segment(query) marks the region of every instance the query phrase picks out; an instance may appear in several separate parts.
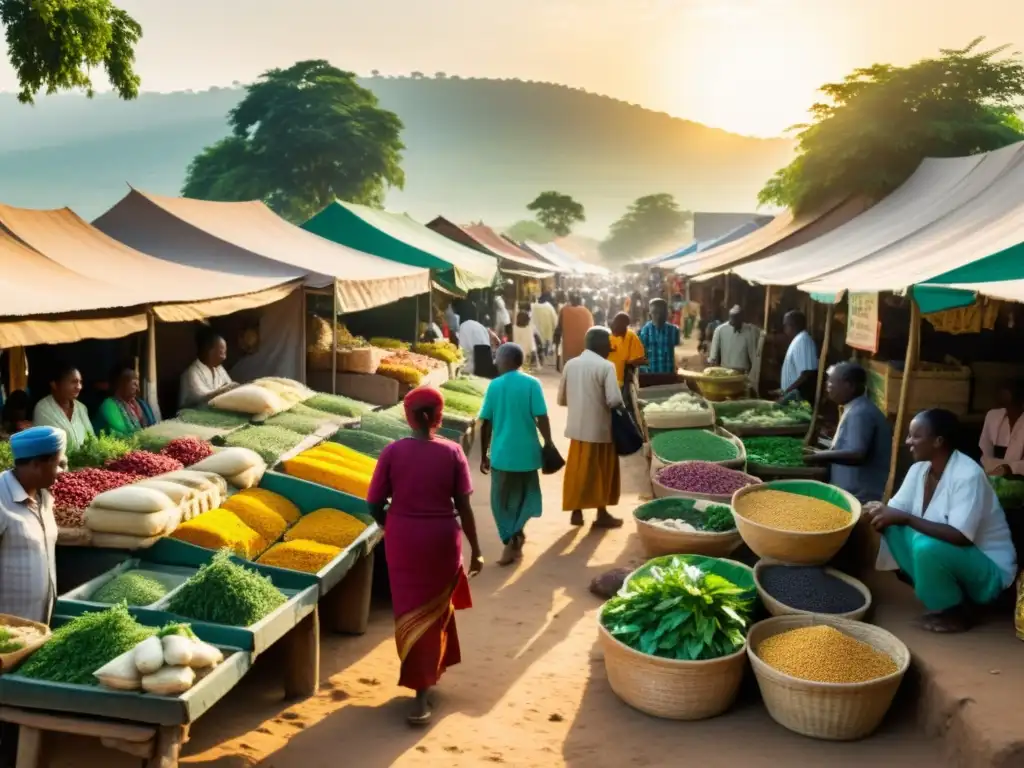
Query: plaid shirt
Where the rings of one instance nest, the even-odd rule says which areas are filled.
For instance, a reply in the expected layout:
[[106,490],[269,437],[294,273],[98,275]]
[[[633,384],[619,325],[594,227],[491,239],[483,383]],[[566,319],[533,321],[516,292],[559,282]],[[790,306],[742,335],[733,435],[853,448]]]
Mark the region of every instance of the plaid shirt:
[[676,369],[675,348],[680,342],[680,331],[678,326],[667,323],[659,328],[649,320],[640,331],[639,336],[644,346],[648,362],[647,372],[654,373],[674,373]]
[[55,548],[58,530],[53,511],[53,496],[47,491],[40,491],[38,502],[28,496],[14,475],[13,470],[0,473],[0,577],[0,613],[41,622],[49,622],[56,591]]

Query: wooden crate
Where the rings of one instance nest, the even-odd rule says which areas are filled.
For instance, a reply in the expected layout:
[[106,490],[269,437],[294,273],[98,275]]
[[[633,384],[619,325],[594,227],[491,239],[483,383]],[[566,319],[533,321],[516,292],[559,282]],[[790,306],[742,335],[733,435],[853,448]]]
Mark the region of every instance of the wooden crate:
[[[968,367],[922,363],[914,371],[914,380],[908,404],[908,412],[912,414],[931,408],[943,408],[960,416],[969,412],[971,371]],[[871,359],[868,363],[868,388],[872,398],[881,410],[888,414],[897,414],[904,372],[886,362]]]

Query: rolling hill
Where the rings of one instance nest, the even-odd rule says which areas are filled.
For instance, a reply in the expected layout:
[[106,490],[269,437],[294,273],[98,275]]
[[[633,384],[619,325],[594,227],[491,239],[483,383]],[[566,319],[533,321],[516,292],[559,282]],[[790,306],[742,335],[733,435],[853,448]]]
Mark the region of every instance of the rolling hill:
[[[753,211],[759,187],[792,156],[791,141],[747,138],[613,99],[557,85],[510,80],[401,78],[376,77],[361,81],[404,121],[406,189],[391,192],[387,206],[426,221],[440,213],[456,221],[482,220],[503,226],[528,216],[524,206],[542,189],[555,189],[573,195],[587,207],[588,221],[579,231],[599,238],[632,200],[647,193],[670,192],[689,210]],[[196,92],[146,93],[130,104],[105,94],[90,100],[78,94],[44,98],[34,107],[20,106],[10,94],[0,94],[0,201],[29,208],[70,206],[86,218],[95,218],[123,195],[127,183],[157,193],[178,194],[188,163],[199,150],[226,134],[226,115],[244,94],[239,86]]]

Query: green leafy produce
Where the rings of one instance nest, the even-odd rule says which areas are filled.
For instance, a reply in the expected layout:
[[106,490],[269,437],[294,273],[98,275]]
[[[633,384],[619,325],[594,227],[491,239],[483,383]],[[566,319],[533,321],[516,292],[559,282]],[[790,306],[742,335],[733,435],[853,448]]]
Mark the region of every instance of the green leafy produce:
[[344,396],[324,393],[319,393],[304,402],[306,406],[317,410],[349,418],[360,416],[373,410],[373,406]]
[[731,509],[728,505],[712,504],[698,510],[696,500],[682,497],[666,497],[648,502],[637,508],[635,514],[638,519],[651,522],[672,520],[686,523],[699,531],[713,532],[717,533],[734,530],[735,524]]
[[218,440],[227,446],[248,448],[256,452],[269,464],[275,464],[283,453],[287,453],[305,439],[305,435],[277,426],[265,425],[261,426],[249,426],[231,433]]
[[701,525],[702,530],[713,532],[722,532],[734,530],[736,526],[731,507],[727,505],[714,504],[705,508],[703,512],[704,516]]
[[1024,480],[1002,477],[989,477],[990,481],[1001,504],[1004,508],[1017,509],[1024,507]]
[[441,385],[441,389],[453,392],[461,393],[482,398],[485,394],[489,383],[488,379],[472,376],[463,376],[448,381]]
[[0,471],[5,471],[13,467],[13,455],[11,451],[10,444],[6,441],[2,441],[0,444]]
[[170,591],[167,583],[159,578],[158,574],[140,569],[129,571],[118,576],[101,587],[90,597],[90,601],[109,604],[117,604],[123,601],[130,606],[146,606],[156,602],[163,597]]
[[737,447],[730,441],[712,432],[698,429],[682,429],[659,433],[651,439],[652,452],[662,461],[668,463],[690,460],[717,462],[733,460],[739,456]]
[[138,624],[129,613],[126,605],[121,604],[101,612],[86,613],[73,619],[54,631],[49,641],[33,654],[17,671],[20,676],[53,682],[86,685],[95,685],[94,671],[131,649],[140,642],[155,634],[155,629]]
[[748,461],[759,465],[783,467],[801,467],[805,465],[804,454],[804,443],[802,439],[796,437],[774,436],[756,436],[741,438],[747,453]]
[[773,428],[802,426],[810,423],[813,413],[811,405],[805,402],[793,402],[782,405],[769,401],[743,401],[743,407],[738,407],[733,404],[715,404],[716,414],[726,428],[733,426],[752,428]]
[[396,440],[412,436],[412,430],[405,424],[390,416],[377,413],[363,414],[360,421],[361,429],[390,439]]
[[67,457],[69,470],[74,470],[86,468],[103,468],[109,461],[119,459],[136,448],[135,440],[102,433],[96,436],[90,436],[78,448],[68,451]]
[[479,414],[482,406],[482,398],[475,395],[462,393],[449,390],[442,389],[445,411],[453,411],[475,417]]
[[216,553],[211,562],[203,566],[170,598],[167,610],[180,616],[196,620],[240,627],[248,627],[264,618],[285,603],[287,599],[273,584],[269,578],[253,570],[234,563],[226,550]]
[[642,653],[677,660],[710,660],[731,654],[742,648],[753,604],[748,591],[716,573],[709,572],[681,557],[673,557],[664,565],[656,565],[630,579],[617,596],[608,601],[602,610],[601,619],[605,627],[617,640]]
[[23,643],[14,636],[11,632],[0,626],[0,654],[7,654],[20,650],[24,647]]
[[134,441],[139,449],[155,453],[159,453],[173,440],[184,437],[194,437],[208,442],[224,433],[225,429],[187,423],[179,419],[169,419],[139,431],[134,436]]
[[230,429],[240,427],[249,423],[252,418],[247,415],[206,407],[199,408],[186,408],[179,411],[177,418],[182,421],[191,424],[222,429]]
[[394,440],[360,429],[341,429],[330,438],[331,441],[351,448],[373,458],[378,458],[385,447]]
[[315,417],[299,413],[295,413],[293,409],[274,415],[263,422],[263,426],[280,427],[304,435],[311,435],[324,424],[323,420]]
[[169,623],[162,628],[157,632],[157,636],[161,638],[176,635],[196,639],[196,636],[188,623]]

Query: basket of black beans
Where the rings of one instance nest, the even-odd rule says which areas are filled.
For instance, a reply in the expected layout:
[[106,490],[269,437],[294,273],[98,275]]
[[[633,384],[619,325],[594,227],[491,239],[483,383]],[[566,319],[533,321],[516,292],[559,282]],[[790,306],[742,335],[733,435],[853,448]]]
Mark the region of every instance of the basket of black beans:
[[774,616],[793,614],[827,614],[851,620],[862,620],[870,608],[872,600],[870,590],[860,581],[840,571],[829,567],[788,565],[768,560],[761,560],[756,565],[754,571],[755,584],[762,601],[768,611]]

